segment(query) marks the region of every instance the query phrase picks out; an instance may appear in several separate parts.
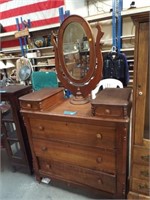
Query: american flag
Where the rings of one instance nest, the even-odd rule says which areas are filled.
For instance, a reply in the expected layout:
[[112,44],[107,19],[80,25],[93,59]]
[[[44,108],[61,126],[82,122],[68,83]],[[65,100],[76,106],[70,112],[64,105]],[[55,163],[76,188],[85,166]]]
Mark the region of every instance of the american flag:
[[[0,22],[3,27],[5,33],[6,32],[17,31],[16,18],[18,18],[20,23],[21,18],[26,21],[30,20],[31,24],[31,28],[36,27],[53,24],[59,22],[59,13],[58,8],[64,6],[64,0],[0,0]],[[15,42],[17,45],[18,40],[12,40],[10,41],[2,41],[1,44],[1,48],[4,48],[14,46]]]

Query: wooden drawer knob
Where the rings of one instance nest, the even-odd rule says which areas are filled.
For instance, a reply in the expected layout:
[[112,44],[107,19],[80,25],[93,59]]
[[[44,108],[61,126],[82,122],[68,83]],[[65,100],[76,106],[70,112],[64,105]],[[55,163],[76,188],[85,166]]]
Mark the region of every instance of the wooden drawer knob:
[[143,95],[143,92],[141,91],[139,91],[138,95],[141,96]]
[[110,114],[110,109],[105,109],[105,113],[108,114]]
[[42,147],[41,150],[43,151],[47,151],[47,147]]
[[138,187],[139,185],[139,189],[144,190],[145,189],[149,189],[147,184],[139,184]]
[[40,131],[44,130],[44,127],[42,126],[40,126],[38,127]]
[[100,157],[99,157],[96,159],[97,163],[101,163],[102,162],[102,158]]
[[141,159],[144,161],[149,162],[150,160],[150,155],[144,155],[146,156],[141,156]]
[[97,133],[96,136],[98,139],[102,139],[102,134],[101,133]]
[[51,168],[51,165],[50,164],[46,164],[46,168],[49,169]]
[[27,107],[30,108],[31,108],[31,104],[27,104]]
[[101,179],[98,179],[98,184],[102,184],[103,183]]
[[147,170],[143,171],[140,171],[141,176],[148,177],[149,177],[149,171]]

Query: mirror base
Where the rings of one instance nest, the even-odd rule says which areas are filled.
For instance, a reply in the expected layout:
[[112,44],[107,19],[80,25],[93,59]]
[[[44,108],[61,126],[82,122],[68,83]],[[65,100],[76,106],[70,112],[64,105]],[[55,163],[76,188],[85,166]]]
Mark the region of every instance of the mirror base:
[[88,97],[84,98],[81,93],[80,90],[80,88],[78,88],[77,91],[76,96],[75,96],[70,99],[70,103],[73,104],[78,105],[85,104],[89,102],[89,98]]
[[85,104],[89,102],[89,98],[80,97],[80,99],[78,96],[74,96],[76,97],[73,97],[70,99],[70,103],[76,105],[80,105]]

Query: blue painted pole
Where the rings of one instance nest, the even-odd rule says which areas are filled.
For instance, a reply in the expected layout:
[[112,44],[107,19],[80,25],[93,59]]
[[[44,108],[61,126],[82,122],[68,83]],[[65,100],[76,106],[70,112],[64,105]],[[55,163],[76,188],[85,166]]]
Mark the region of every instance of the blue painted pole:
[[[26,37],[23,37],[25,48],[27,54],[28,49],[27,48],[27,44]],[[22,17],[21,16],[22,29],[25,29],[25,25],[24,25]]]
[[65,20],[69,15],[70,17],[70,10],[66,10],[65,13]]
[[121,40],[122,32],[122,20],[121,13],[123,6],[123,0],[119,0],[118,7],[118,27],[117,34],[118,42],[117,40],[118,45],[117,43],[118,49],[119,54],[120,52],[121,47],[122,49],[122,38]]
[[64,11],[63,7],[60,7],[59,10],[59,14],[60,22],[61,24],[64,20]]
[[31,28],[31,22],[29,18],[28,21],[28,27]]
[[113,47],[116,47],[116,0],[112,0],[112,10],[113,8],[112,13],[112,41],[113,39],[112,43]]
[[[19,38],[20,47],[21,47],[22,56],[24,56],[24,52],[22,40],[23,39]],[[19,20],[20,19],[16,18],[16,22],[17,30],[20,31]]]

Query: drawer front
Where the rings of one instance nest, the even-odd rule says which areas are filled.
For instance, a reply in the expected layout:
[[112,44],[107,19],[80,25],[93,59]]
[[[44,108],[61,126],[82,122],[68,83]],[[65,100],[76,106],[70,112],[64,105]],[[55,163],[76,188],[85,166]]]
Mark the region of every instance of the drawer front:
[[150,171],[149,166],[144,166],[136,164],[133,164],[132,175],[133,177],[141,179],[149,180],[150,175]]
[[148,148],[144,147],[134,146],[133,155],[133,162],[136,163],[143,165],[149,166],[150,160],[150,150]]
[[42,172],[46,172],[46,174],[48,174],[53,177],[65,180],[72,181],[78,184],[78,183],[81,184],[85,185],[111,193],[115,193],[116,189],[116,177],[113,175],[108,174],[100,172],[98,172],[88,169],[80,167],[68,165],[68,164],[57,162],[46,160],[39,159],[39,167],[41,171]]
[[27,101],[29,102],[24,101],[20,101],[21,108],[27,110],[40,111],[42,107],[41,106],[41,102],[33,102]]
[[104,127],[93,125],[68,122],[58,121],[34,119],[30,119],[30,121],[32,132],[32,136],[35,138],[42,138],[54,140],[65,141],[78,144],[87,145],[91,146],[104,148],[109,149],[114,149],[115,147],[115,131],[116,133],[115,127]]
[[132,181],[132,191],[142,194],[150,196],[150,184],[149,180],[144,180],[133,178]]
[[117,106],[113,106],[103,105],[104,106],[100,105],[102,106],[96,106],[93,108],[93,112],[94,116],[105,117],[115,117],[119,118],[119,117],[123,118],[124,116],[124,108],[122,107]]
[[128,194],[128,198],[126,198],[130,200],[130,199],[134,200],[132,199],[139,200],[150,200],[150,196],[148,196],[140,194],[133,192],[130,191]]
[[22,109],[36,111],[41,111],[46,110],[55,105],[63,101],[64,101],[64,89],[59,87],[60,88],[44,88],[41,90],[31,93],[27,96],[21,97],[20,100],[20,104]]
[[48,141],[38,140],[34,139],[33,141],[33,145],[35,153],[36,156],[51,160],[59,161],[73,165],[77,165],[83,167],[91,168],[92,169],[99,170],[115,174],[115,153],[114,151],[110,151],[110,152],[102,150],[95,148],[88,148],[77,145],[73,145],[71,144],[54,142]]

